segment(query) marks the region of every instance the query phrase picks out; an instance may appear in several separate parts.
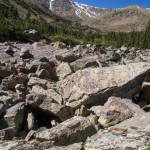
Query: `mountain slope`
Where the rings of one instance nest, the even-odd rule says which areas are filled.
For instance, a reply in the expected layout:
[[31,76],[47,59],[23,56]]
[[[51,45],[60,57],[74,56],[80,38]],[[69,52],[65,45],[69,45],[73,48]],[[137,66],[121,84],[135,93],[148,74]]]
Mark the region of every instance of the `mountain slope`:
[[[57,36],[58,41],[60,39],[59,38],[63,37],[73,39],[80,41],[80,40],[88,38],[92,35],[99,33],[99,31],[95,29],[75,23],[69,20],[68,20],[56,15],[47,8],[49,4],[47,2],[47,6],[46,3],[44,3],[48,1],[30,0],[14,0],[16,1],[8,0],[0,0],[0,29],[1,27],[0,34],[0,39],[1,41],[8,40],[15,40],[19,39],[23,32],[28,29],[33,28],[37,30],[42,34],[49,38],[49,37],[53,37]],[[45,4],[41,4],[41,3],[41,2]],[[15,33],[15,36],[11,36],[14,35]]]
[[105,9],[93,7],[68,0],[41,0],[42,3],[47,6],[50,10],[56,14],[71,20],[79,22],[83,24],[84,24],[104,30],[109,31],[134,31],[132,30],[140,31],[144,29],[147,25],[148,22],[150,18],[150,9],[148,9],[138,6],[130,6],[125,8],[117,9]]

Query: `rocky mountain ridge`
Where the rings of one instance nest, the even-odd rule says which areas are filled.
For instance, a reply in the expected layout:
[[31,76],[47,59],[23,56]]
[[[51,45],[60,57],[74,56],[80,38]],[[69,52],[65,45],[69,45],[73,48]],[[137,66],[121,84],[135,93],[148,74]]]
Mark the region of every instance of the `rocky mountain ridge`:
[[150,10],[146,8],[135,5],[136,6],[130,6],[125,8],[115,9],[106,9],[93,7],[70,0],[44,0],[46,1],[42,1],[50,10],[58,15],[65,17],[68,19],[75,21],[94,27],[98,28],[105,31],[132,31],[134,30],[139,31],[143,30],[146,26],[150,18]]

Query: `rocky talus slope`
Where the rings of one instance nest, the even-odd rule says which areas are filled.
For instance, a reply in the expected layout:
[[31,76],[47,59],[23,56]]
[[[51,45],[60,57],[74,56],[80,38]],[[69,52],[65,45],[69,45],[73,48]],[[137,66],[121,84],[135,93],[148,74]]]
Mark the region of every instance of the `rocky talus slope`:
[[135,48],[122,47],[118,49],[96,45],[77,45],[72,47],[60,42],[50,43],[43,40],[30,44],[5,42],[0,44],[0,150],[90,150],[125,150],[129,149],[140,150],[150,150],[150,71],[150,50],[142,50]]

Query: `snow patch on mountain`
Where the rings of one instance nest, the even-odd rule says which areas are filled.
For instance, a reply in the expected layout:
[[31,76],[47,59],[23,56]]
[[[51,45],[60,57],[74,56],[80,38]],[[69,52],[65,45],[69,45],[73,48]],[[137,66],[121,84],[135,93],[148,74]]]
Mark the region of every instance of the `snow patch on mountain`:
[[81,4],[77,2],[71,2],[73,7],[74,7],[76,14],[77,15],[81,18],[84,19],[80,16],[83,14],[87,15],[89,17],[93,18],[97,18],[97,14],[93,11],[92,12],[92,7],[84,4]]

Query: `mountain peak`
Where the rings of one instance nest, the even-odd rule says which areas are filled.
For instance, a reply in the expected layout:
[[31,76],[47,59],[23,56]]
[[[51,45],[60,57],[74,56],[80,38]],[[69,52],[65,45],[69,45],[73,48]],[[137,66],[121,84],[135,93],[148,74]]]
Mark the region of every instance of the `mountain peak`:
[[102,29],[100,30],[113,31],[130,31],[134,30],[139,31],[144,29],[147,25],[148,21],[150,17],[150,9],[145,9],[145,8],[138,5],[134,5],[123,8],[115,9],[107,9],[99,8],[76,2],[75,2],[71,0],[42,0],[40,1],[45,1],[46,4],[49,3],[49,4],[48,8],[53,12],[58,15],[64,17],[73,21],[76,21],[82,24],[85,24],[92,27]]

